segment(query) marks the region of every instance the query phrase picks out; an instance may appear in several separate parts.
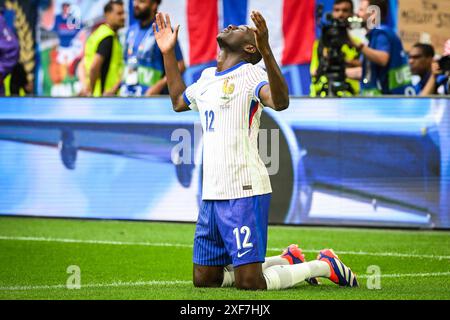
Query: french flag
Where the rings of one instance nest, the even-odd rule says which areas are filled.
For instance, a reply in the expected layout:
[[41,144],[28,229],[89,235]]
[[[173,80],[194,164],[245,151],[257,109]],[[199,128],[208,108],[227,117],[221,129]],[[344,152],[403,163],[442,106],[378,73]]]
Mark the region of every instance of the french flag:
[[310,77],[309,72],[309,66],[315,34],[315,0],[164,0],[159,7],[160,12],[168,13],[171,17],[173,27],[180,23],[179,41],[188,69],[185,74],[185,80],[189,84],[196,80],[204,68],[215,65],[218,49],[216,38],[219,31],[231,24],[238,25],[253,25],[250,16],[252,10],[260,11],[265,18],[269,29],[269,39],[274,55],[284,74],[289,86],[290,94],[297,95],[305,95],[309,94]]

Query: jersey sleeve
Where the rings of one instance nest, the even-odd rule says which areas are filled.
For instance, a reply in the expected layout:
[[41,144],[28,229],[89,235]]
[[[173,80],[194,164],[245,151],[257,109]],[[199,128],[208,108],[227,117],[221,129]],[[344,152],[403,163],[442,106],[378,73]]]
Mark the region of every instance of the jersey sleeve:
[[251,66],[248,71],[247,76],[247,88],[253,100],[260,102],[260,91],[263,86],[267,84],[268,84],[268,77],[266,71],[262,68],[258,66]]
[[191,110],[198,111],[198,107],[196,103],[196,93],[198,85],[198,81],[187,87],[183,94],[183,98],[184,100],[187,105]]
[[382,33],[378,35],[375,42],[374,41],[374,45],[373,49],[374,49],[386,52],[386,53],[390,53],[391,45],[388,38],[385,34]]

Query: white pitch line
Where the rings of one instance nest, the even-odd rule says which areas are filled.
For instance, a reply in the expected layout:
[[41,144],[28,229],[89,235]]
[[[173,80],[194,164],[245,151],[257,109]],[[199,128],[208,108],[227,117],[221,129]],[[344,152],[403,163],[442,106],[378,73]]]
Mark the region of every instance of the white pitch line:
[[[128,242],[104,240],[92,240],[74,239],[56,238],[34,237],[27,237],[17,236],[13,237],[9,236],[0,236],[0,240],[34,241],[50,242],[71,243],[91,244],[112,245],[148,246],[159,247],[178,247],[191,248],[194,246],[190,244],[164,243],[140,242]],[[383,257],[413,258],[424,259],[450,260],[450,256],[438,255],[416,254],[397,253],[389,252],[375,252],[353,251],[343,251],[335,250],[337,254],[348,255],[359,255]],[[303,252],[308,253],[317,253],[321,250],[315,249],[302,249]],[[268,251],[282,251],[286,248],[268,248]]]
[[[121,281],[110,283],[86,284],[82,284],[80,289],[91,288],[118,287],[127,287],[150,286],[160,286],[167,285],[165,286],[178,285],[188,285],[192,284],[192,281],[182,280],[174,280],[170,281],[148,281],[126,282]],[[68,289],[66,285],[59,284],[61,285],[49,285],[27,286],[22,286],[0,287],[0,291],[28,291],[37,290],[60,289]],[[435,273],[421,273],[399,274],[381,274],[380,277],[383,278],[403,278],[426,277],[432,277],[449,276],[450,272],[437,272]],[[372,275],[360,275],[356,277],[359,279],[365,279],[371,277],[375,277]],[[78,290],[76,289],[70,289],[73,290]]]
[[181,247],[192,248],[194,245],[186,244],[160,243],[140,242],[124,242],[120,241],[100,240],[91,240],[75,239],[55,238],[33,237],[18,237],[0,236],[0,240],[7,240],[30,241],[54,242],[67,243],[72,243],[91,244],[114,245],[146,246],[169,247]]
[[[148,281],[128,282],[124,282],[120,281],[111,283],[87,284],[82,284],[80,289],[87,288],[117,287],[124,287],[133,286],[131,287],[140,286],[157,286],[185,284],[190,284],[193,282],[191,281],[173,280],[175,281]],[[57,289],[68,289],[66,285],[59,284],[61,285],[49,285],[27,286],[18,286],[4,287],[0,287],[0,291],[27,291],[34,290]],[[76,289],[70,289],[73,290],[78,290]]]
[[[395,278],[414,277],[433,277],[446,276],[450,276],[450,272],[436,272],[434,273],[420,273],[400,274],[380,274],[381,279],[382,278]],[[357,275],[357,279],[373,278],[377,276],[373,275]]]

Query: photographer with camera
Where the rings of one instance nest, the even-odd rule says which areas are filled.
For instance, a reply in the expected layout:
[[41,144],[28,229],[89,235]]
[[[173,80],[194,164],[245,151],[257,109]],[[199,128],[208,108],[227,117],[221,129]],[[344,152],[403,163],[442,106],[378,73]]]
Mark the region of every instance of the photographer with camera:
[[425,86],[420,95],[423,96],[429,95],[438,94],[438,93],[448,95],[450,91],[450,39],[446,41],[443,56],[437,61],[433,61],[431,69],[432,74],[429,78]]
[[[415,90],[411,82],[411,73],[403,46],[399,37],[393,30],[386,25],[389,4],[387,0],[361,0],[358,15],[365,22],[365,26],[368,32],[367,35],[368,43],[353,44],[362,55],[361,91],[362,95],[371,96],[385,94],[412,95],[416,94]],[[381,19],[381,24],[374,23],[374,18],[377,23]]]
[[[360,66],[359,54],[356,48],[349,45],[347,30],[349,26],[348,19],[354,15],[354,8],[352,0],[334,0],[333,9],[331,16],[327,15],[327,23],[322,28],[322,34],[320,39],[315,41],[313,48],[310,70],[312,81],[310,89],[310,97],[337,96],[351,96],[359,94],[359,81],[346,77],[346,68]],[[318,7],[317,18],[321,20],[322,14],[322,7]]]

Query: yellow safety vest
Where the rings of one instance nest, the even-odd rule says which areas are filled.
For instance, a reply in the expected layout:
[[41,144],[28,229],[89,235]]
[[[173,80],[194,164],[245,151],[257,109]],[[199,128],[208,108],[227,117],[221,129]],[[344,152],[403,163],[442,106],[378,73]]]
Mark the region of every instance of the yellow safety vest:
[[[87,83],[89,86],[89,77],[90,69],[99,45],[106,37],[113,36],[113,44],[110,62],[104,85],[104,91],[111,90],[117,82],[121,79],[123,70],[123,54],[122,47],[115,32],[111,28],[105,24],[102,24],[90,35],[86,42],[84,58],[84,65],[86,72]],[[92,96],[97,97],[102,96],[103,92],[101,90],[101,79],[97,79]]]
[[[5,77],[4,82],[5,96],[11,96],[11,74],[9,74]],[[23,88],[19,88],[19,96],[24,97],[22,96],[26,96],[26,93],[24,89]]]

